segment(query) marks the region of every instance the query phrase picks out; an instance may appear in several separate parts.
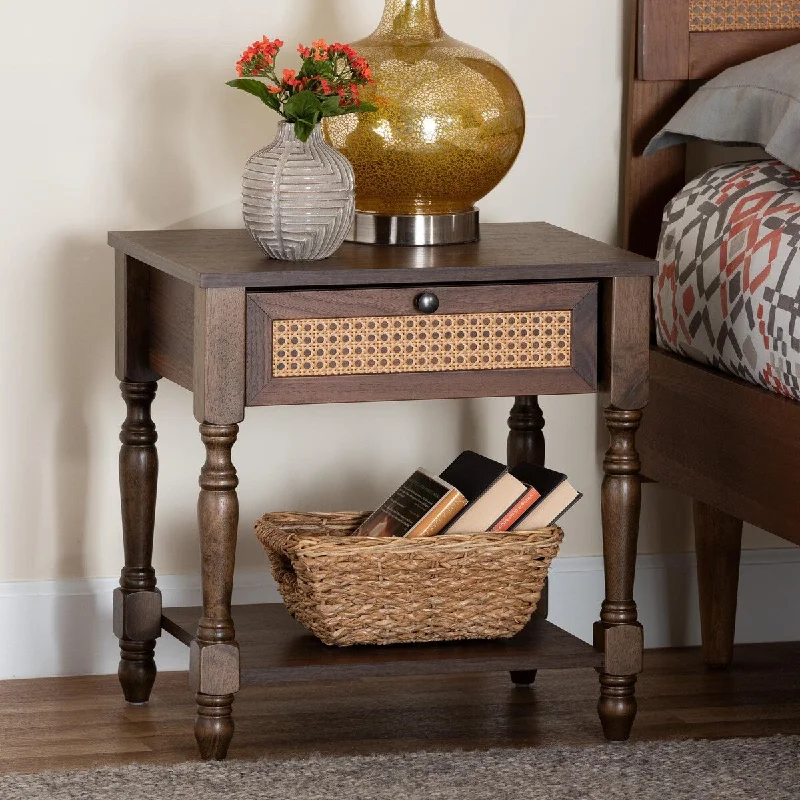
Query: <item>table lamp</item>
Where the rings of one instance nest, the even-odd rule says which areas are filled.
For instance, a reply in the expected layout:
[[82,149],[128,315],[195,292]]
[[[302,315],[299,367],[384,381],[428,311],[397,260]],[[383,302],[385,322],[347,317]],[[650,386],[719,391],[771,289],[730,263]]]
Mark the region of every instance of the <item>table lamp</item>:
[[362,99],[379,107],[375,113],[335,117],[324,122],[327,141],[348,158],[354,168],[357,215],[349,240],[363,243],[393,245],[439,245],[476,241],[479,237],[479,217],[476,203],[498,185],[515,161],[524,139],[525,117],[522,97],[512,78],[496,60],[483,51],[446,35],[438,19],[435,0],[385,0],[383,15],[376,32],[352,45],[370,64],[377,85],[361,93]]

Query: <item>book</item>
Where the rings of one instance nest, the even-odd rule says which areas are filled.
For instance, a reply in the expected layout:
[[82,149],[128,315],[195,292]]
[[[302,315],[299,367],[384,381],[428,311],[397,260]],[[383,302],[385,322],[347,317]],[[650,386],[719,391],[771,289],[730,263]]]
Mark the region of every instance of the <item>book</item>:
[[456,487],[421,468],[415,471],[356,531],[353,535],[371,537],[396,537],[417,538],[435,536],[467,505],[467,499]]
[[456,487],[466,498],[471,503],[478,499],[495,481],[508,471],[506,466],[494,460],[468,450],[463,452],[440,474],[440,478]]
[[522,516],[525,515],[541,496],[538,490],[531,486],[525,494],[513,505],[509,508],[506,512],[491,528],[491,532],[502,532],[509,531]]
[[[517,490],[506,487],[510,495],[503,495],[503,484],[496,486],[509,471],[506,466],[494,460],[471,451],[464,451],[441,473],[440,477],[456,486],[465,496],[470,504],[460,516],[470,515],[464,524],[458,516],[447,533],[478,532],[485,530],[506,531],[539,499],[539,492],[532,487],[512,484]],[[488,516],[480,518],[481,509],[473,514],[476,502],[489,492],[493,492],[493,499],[484,501],[496,504],[486,506],[482,509]],[[513,497],[509,506],[501,510],[501,498]],[[493,513],[496,518],[493,522],[485,522]],[[472,529],[472,525],[488,525]]]
[[490,531],[501,520],[511,507],[518,503],[529,491],[531,487],[521,481],[506,470],[480,497],[471,503],[454,521],[447,529],[447,534],[472,533]]
[[541,496],[518,520],[510,529],[524,531],[544,528],[553,524],[583,496],[569,482],[565,474],[529,463],[523,463],[512,469],[511,473],[537,489]]

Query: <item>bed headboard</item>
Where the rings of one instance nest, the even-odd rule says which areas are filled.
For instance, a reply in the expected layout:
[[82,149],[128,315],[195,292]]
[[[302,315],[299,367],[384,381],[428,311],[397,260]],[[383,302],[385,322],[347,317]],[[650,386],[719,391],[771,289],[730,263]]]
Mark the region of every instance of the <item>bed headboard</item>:
[[646,144],[683,104],[702,81],[713,77],[729,67],[800,42],[800,0],[638,0],[638,8],[633,17],[633,31],[627,98],[627,137],[625,153],[623,224],[623,245],[642,255],[652,256],[656,253],[663,208],[685,183],[686,147],[673,147],[647,159],[641,156]]

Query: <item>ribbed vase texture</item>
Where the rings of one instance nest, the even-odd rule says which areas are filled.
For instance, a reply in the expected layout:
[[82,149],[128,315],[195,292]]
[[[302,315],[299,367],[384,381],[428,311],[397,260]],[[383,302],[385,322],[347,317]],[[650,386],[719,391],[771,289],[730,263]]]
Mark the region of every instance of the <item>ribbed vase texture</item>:
[[318,260],[331,256],[342,244],[353,223],[355,211],[354,194],[354,174],[348,159],[326,144],[318,125],[306,143],[296,138],[293,124],[282,122],[275,140],[267,147],[254,154],[246,165],[243,181],[243,215],[246,226],[255,240],[270,258],[291,261]]

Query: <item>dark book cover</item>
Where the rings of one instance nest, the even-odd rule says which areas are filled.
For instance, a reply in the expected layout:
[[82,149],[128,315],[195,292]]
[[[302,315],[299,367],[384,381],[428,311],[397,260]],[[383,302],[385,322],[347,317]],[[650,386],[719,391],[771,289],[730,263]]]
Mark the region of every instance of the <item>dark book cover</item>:
[[355,532],[356,536],[379,537],[400,537],[433,536],[441,530],[465,504],[466,500],[456,487],[420,468],[413,473]]
[[478,498],[507,471],[507,466],[472,451],[463,451],[440,475],[441,479],[455,486],[466,498],[470,504]]
[[535,488],[540,493],[540,500],[545,498],[563,482],[568,478],[565,474],[537,465],[528,462],[524,462],[519,464],[510,470],[511,474],[519,479]]

